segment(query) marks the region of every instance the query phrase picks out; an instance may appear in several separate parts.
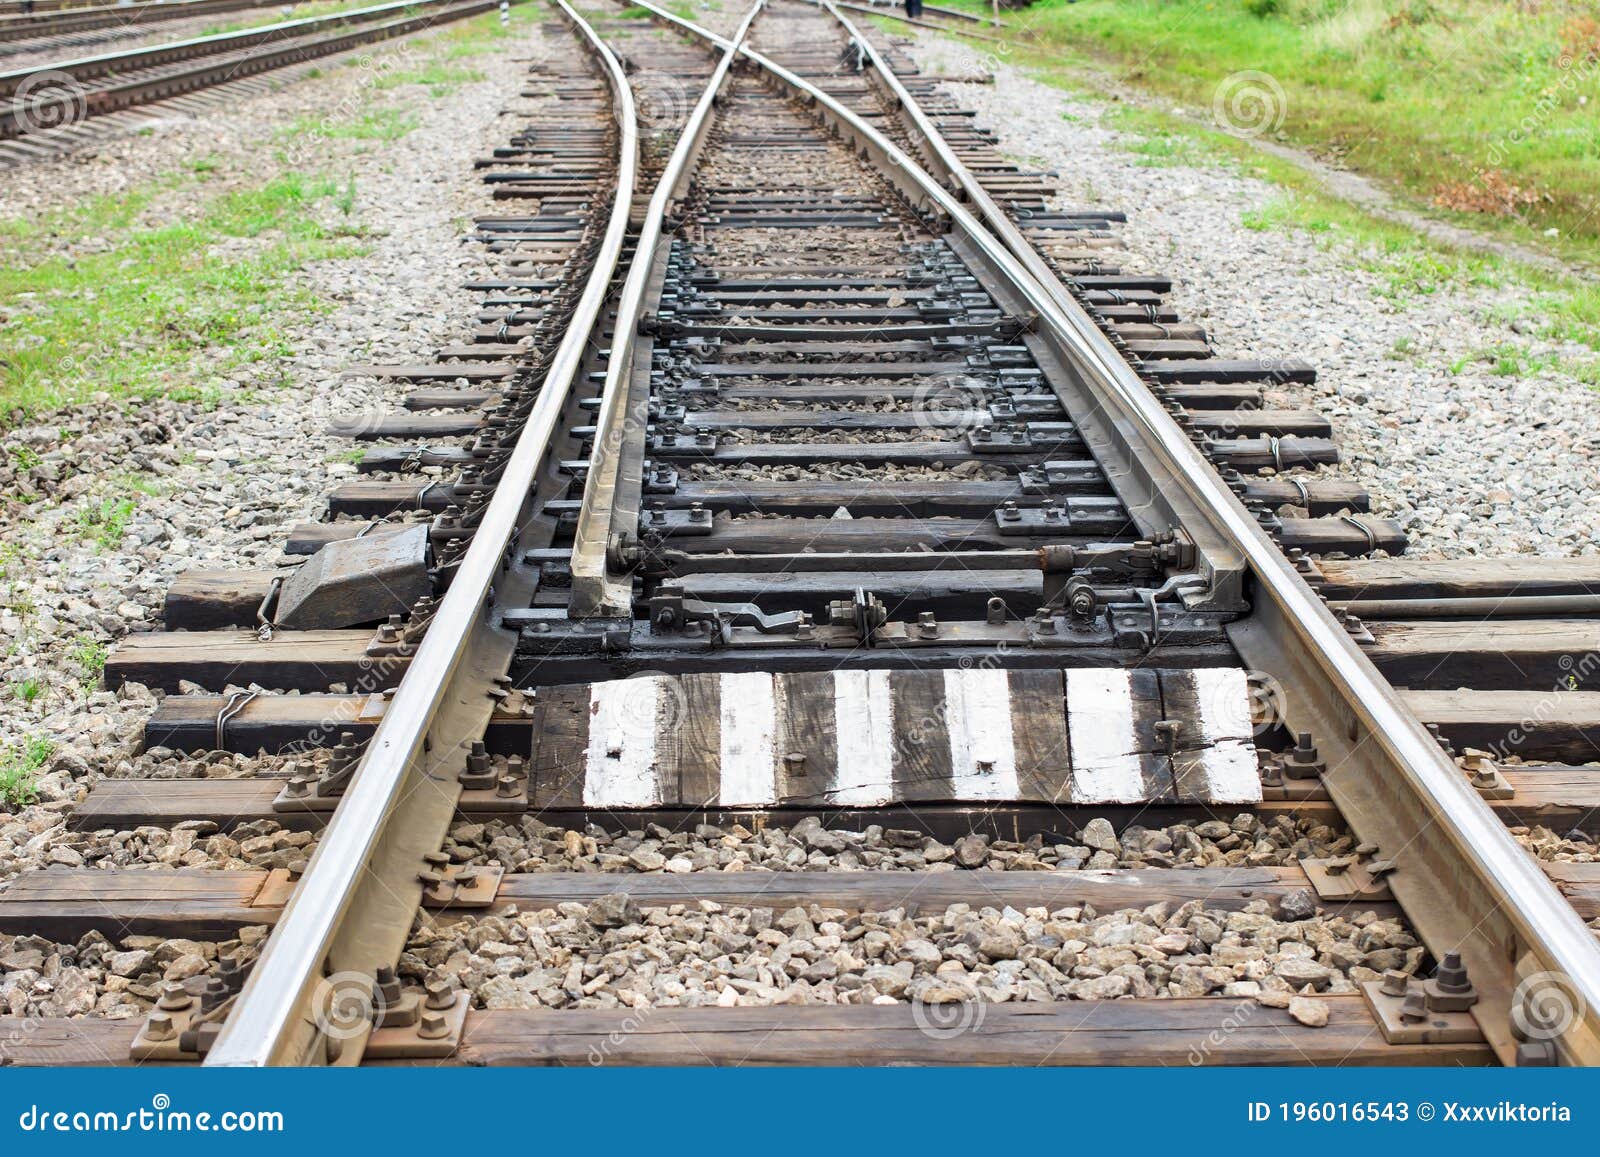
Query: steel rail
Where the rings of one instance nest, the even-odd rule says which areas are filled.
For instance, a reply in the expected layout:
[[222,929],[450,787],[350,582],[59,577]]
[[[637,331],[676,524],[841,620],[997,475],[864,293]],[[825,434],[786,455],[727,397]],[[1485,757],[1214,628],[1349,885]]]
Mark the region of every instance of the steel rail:
[[282,0],[166,0],[166,2],[86,7],[62,10],[36,11],[30,14],[0,11],[0,43],[9,49],[14,46],[9,38],[45,38],[115,28],[138,31],[154,23],[282,5]]
[[[1292,723],[1315,734],[1329,770],[1324,783],[1350,825],[1398,866],[1385,880],[1432,951],[1460,951],[1480,994],[1473,1015],[1501,1059],[1514,1060],[1520,1036],[1553,1045],[1562,1061],[1600,1064],[1600,947],[1572,907],[1487,806],[1457,768],[1093,321],[969,172],[871,45],[853,31],[877,74],[894,89],[928,147],[941,157],[971,209],[866,121],[823,90],[745,45],[743,55],[805,99],[902,188],[910,187],[949,217],[957,233],[1038,316],[1037,331],[1053,339],[1070,358],[1069,366],[1122,439],[1136,441],[1159,486],[1152,499],[1178,500],[1190,516],[1173,523],[1239,556],[1253,581],[1254,613],[1230,633],[1245,660],[1283,680]],[[632,0],[661,19],[725,47],[727,39],[643,0]],[[1535,1006],[1556,991],[1572,1012],[1548,1023]],[[835,9],[831,13],[847,31],[855,27]],[[1080,425],[1092,415],[1074,412]]]
[[[386,873],[385,885],[418,907],[420,859],[386,853],[382,847],[396,814],[430,777],[447,783],[445,825],[453,810],[467,737],[425,748],[437,716],[453,702],[487,703],[487,683],[459,686],[469,637],[488,628],[486,606],[565,409],[593,330],[599,323],[624,244],[638,170],[638,130],[634,102],[620,61],[565,0],[554,0],[604,64],[620,129],[616,190],[595,265],[546,374],[541,390],[469,547],[312,858],[206,1060],[209,1067],[309,1064],[319,1037],[312,1001],[320,978],[365,876]],[[401,941],[409,930],[409,916],[398,934]],[[441,827],[428,851],[437,850]]]
[[[390,19],[347,21],[331,18],[330,30],[320,36],[309,33],[271,37],[233,51],[211,52],[190,51],[151,68],[153,75],[139,68],[120,80],[112,67],[109,78],[103,71],[94,78],[109,83],[83,89],[75,96],[56,85],[35,97],[0,96],[0,140],[28,136],[27,114],[42,109],[57,111],[64,105],[81,108],[83,116],[94,116],[141,105],[342,52],[354,47],[430,29],[449,22],[493,10],[499,0],[420,0],[364,10]],[[26,83],[30,75],[51,75],[51,70],[0,74],[0,84]],[[164,53],[169,45],[124,53],[132,64],[141,53]],[[96,63],[121,57],[111,57],[92,58]],[[54,127],[51,115],[39,118]],[[192,61],[186,68],[169,67]]]
[[67,73],[80,82],[119,74],[129,69],[152,67],[215,55],[231,50],[252,48],[286,39],[295,34],[383,19],[390,15],[432,8],[448,8],[453,0],[395,0],[386,3],[320,16],[298,18],[249,29],[188,38],[145,47],[51,62],[40,66],[0,72],[0,95],[8,95],[33,74],[43,71]]
[[[829,0],[817,0],[862,48],[867,61],[946,176],[1073,322],[1104,374],[1095,394],[1116,404],[1118,418],[1141,421],[1180,467],[1177,477],[1216,528],[1242,547],[1253,580],[1256,615],[1229,630],[1243,658],[1281,680],[1293,730],[1313,733],[1328,768],[1325,785],[1352,829],[1400,866],[1388,879],[1413,925],[1436,957],[1453,950],[1463,953],[1482,997],[1474,1015],[1502,1061],[1515,1061],[1519,1034],[1556,1043],[1566,1060],[1600,1064],[1600,948],[1571,905],[1509,833],[1409,708],[1119,355],[1021,232],[966,167],[878,50]],[[1577,1012],[1562,1025],[1544,1023],[1538,1006],[1553,996]]]
[[613,576],[609,560],[618,525],[632,520],[633,532],[637,533],[639,463],[626,453],[629,434],[643,435],[647,399],[630,397],[639,322],[647,290],[660,257],[664,221],[673,203],[684,195],[690,173],[713,123],[712,112],[740,47],[766,0],[756,0],[724,48],[723,53],[683,129],[649,201],[616,309],[616,322],[572,551],[570,616],[632,617],[632,576]]
[[[846,2],[843,6],[864,14],[892,20],[917,27],[946,32],[947,34],[996,43],[1008,43],[1004,37],[939,23],[930,20],[910,17],[898,11],[886,7],[882,10],[875,9],[872,5]],[[924,5],[924,12],[948,16],[959,16],[972,22],[996,28],[986,20],[950,9],[939,9]]]

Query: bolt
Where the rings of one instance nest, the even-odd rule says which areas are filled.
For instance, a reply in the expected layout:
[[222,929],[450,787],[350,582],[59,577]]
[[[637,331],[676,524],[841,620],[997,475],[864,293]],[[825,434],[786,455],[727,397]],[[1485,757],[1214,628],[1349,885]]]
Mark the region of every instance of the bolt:
[[507,774],[499,777],[496,789],[498,797],[505,798],[513,798],[521,794],[523,780],[517,776]]
[[792,778],[806,775],[806,754],[802,752],[789,752],[784,758],[787,771]]
[[1388,969],[1382,976],[1381,990],[1384,994],[1394,997],[1404,997],[1408,990],[1411,978],[1409,974],[1399,969]]
[[449,979],[437,979],[429,982],[426,986],[425,1008],[436,1011],[447,1010],[454,1006],[456,999],[456,987]]
[[1293,779],[1313,779],[1321,775],[1325,769],[1325,765],[1321,759],[1310,732],[1299,732],[1296,736],[1295,748],[1282,756],[1281,761],[1286,777]]
[[158,1008],[169,1011],[179,1011],[189,1008],[192,1003],[192,998],[185,989],[181,982],[168,982],[162,985],[161,995],[157,1003]]
[[1421,988],[1413,986],[1408,988],[1399,1013],[1400,1018],[1403,1022],[1418,1023],[1427,1019],[1428,1008],[1426,999]]
[[1440,1012],[1464,1012],[1477,1002],[1478,996],[1458,951],[1452,951],[1445,954],[1433,978],[1425,982],[1423,988],[1427,1006],[1430,1010]]
[[1007,618],[1007,609],[1003,599],[997,596],[989,598],[986,605],[986,620],[989,625],[1003,625]]
[[1000,512],[1001,519],[1005,521],[1017,521],[1021,517],[1018,505],[1015,500],[1008,500],[1004,502]]
[[144,1035],[151,1041],[168,1041],[175,1035],[175,1024],[169,1013],[162,1011],[156,1011],[151,1013],[147,1021]]
[[449,1026],[447,1018],[439,1011],[425,1010],[421,1015],[417,1030],[418,1037],[425,1040],[439,1040],[449,1036]]
[[939,627],[934,613],[930,611],[919,612],[918,621],[919,632],[922,637],[931,639],[937,637],[939,633]]

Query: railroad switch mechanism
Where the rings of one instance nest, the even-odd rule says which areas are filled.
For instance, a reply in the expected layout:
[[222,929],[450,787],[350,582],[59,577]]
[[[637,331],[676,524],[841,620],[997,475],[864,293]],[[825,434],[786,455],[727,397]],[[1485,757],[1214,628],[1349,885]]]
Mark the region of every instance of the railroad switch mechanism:
[[1388,970],[1381,980],[1363,982],[1362,989],[1368,1005],[1389,1044],[1475,1043],[1483,1040],[1483,1034],[1470,1010],[1478,1001],[1478,996],[1458,952],[1448,952],[1431,979],[1421,981],[1402,970]]
[[397,533],[375,534],[326,543],[285,580],[278,600],[274,626],[285,629],[304,630],[340,629],[384,621],[391,615],[409,613],[416,602],[434,593],[428,566],[428,527],[421,523]]

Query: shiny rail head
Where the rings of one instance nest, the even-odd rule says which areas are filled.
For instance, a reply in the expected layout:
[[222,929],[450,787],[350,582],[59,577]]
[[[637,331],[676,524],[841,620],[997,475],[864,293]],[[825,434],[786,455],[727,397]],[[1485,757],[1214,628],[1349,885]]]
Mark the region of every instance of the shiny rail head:
[[[546,373],[544,385],[464,559],[303,876],[204,1064],[215,1067],[257,1067],[318,1062],[320,1035],[310,1004],[355,890],[373,865],[388,825],[435,718],[446,700],[481,699],[492,679],[476,687],[457,686],[467,638],[482,623],[487,597],[561,416],[619,260],[627,229],[638,165],[637,115],[621,62],[565,0],[555,0],[602,62],[621,126],[616,189],[600,249],[577,308]],[[410,887],[421,862],[397,866]]]
[[[1472,953],[1474,965],[1493,972],[1494,1022],[1484,1026],[1499,1054],[1508,1061],[1515,1050],[1512,971],[1527,971],[1527,961],[1564,978],[1584,1015],[1574,1018],[1557,1042],[1564,1059],[1600,1064],[1600,945],[1552,883],[1539,871],[1351,638],[1083,310],[1042,266],[1030,245],[959,162],[953,173],[978,210],[975,214],[874,127],[819,88],[745,45],[741,54],[859,136],[949,215],[954,225],[1039,314],[1040,322],[1073,356],[1074,365],[1108,410],[1135,426],[1162,460],[1167,482],[1181,491],[1207,521],[1209,531],[1237,550],[1255,583],[1255,592],[1281,618],[1280,632],[1309,663],[1305,700],[1345,724],[1352,741],[1349,774],[1407,792],[1431,819],[1426,832],[1398,833],[1394,844],[1405,847],[1425,836],[1444,843],[1472,878],[1462,900],[1475,906],[1467,925],[1491,921],[1504,928],[1507,952],[1488,952],[1480,942]],[[659,18],[725,47],[727,40],[646,0],[634,1]],[[876,66],[886,77],[893,76],[868,42]],[[840,27],[860,33],[834,8]],[[902,84],[900,100],[911,100]]]

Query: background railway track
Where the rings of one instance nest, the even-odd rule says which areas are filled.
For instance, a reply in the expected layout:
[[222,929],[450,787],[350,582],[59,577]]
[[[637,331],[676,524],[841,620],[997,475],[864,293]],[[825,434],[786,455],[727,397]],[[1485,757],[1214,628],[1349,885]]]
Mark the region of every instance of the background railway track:
[[[1291,655],[1248,678],[1239,659],[1289,645],[1345,661],[1305,620],[1272,623],[1269,569],[1241,589],[1216,580],[1237,546],[1148,478],[1081,395],[1093,373],[1047,341],[1067,306],[1082,309],[1121,368],[1246,504],[1237,511],[1290,551],[1351,556],[1404,544],[1357,490],[1293,473],[1336,452],[1319,416],[1268,405],[1274,385],[1310,366],[1222,359],[1166,304],[1167,285],[1116,264],[1116,214],[1052,210],[1049,175],[1019,172],[902,58],[874,56],[863,33],[816,9],[777,3],[754,20],[755,69],[631,20],[597,25],[623,61],[596,60],[544,62],[534,89],[556,103],[480,167],[501,210],[475,223],[505,276],[482,282],[473,338],[428,365],[354,368],[419,385],[403,414],[353,416],[346,432],[382,444],[287,549],[316,558],[299,573],[193,574],[172,591],[165,632],[133,637],[108,663],[107,679],[211,691],[167,699],[148,734],[164,747],[280,750],[256,780],[100,785],[76,814],[80,827],[268,823],[321,834],[308,870],[294,841],[281,868],[179,876],[183,902],[150,908],[174,881],[155,873],[35,873],[0,895],[0,927],[70,938],[115,919],[151,935],[202,934],[236,942],[146,1026],[136,1051],[230,1064],[445,1054],[479,1063],[580,1062],[615,1031],[618,1010],[666,999],[612,1061],[949,1061],[952,1028],[969,1063],[1174,1062],[1217,1023],[1221,996],[1266,1004],[1211,1060],[1454,1063],[1587,1057],[1586,1022],[1530,1023],[1526,975],[1554,974],[1581,996],[1592,938],[1505,833],[1503,823],[1587,810],[1596,785],[1579,767],[1458,766],[1423,732],[1427,763],[1378,702],[1330,721],[1326,684],[1362,670],[1300,671]],[[1544,568],[1539,602],[1486,625],[1452,595],[1522,590],[1525,573],[1296,557],[1373,661],[1452,736],[1489,734],[1593,632],[1591,570]],[[664,952],[671,904],[695,906],[726,964],[662,990],[636,953]],[[683,168],[659,246],[641,195],[625,205],[632,119],[621,66],[645,120],[640,191]],[[611,289],[621,324],[595,332],[574,320],[612,277],[601,219],[645,221]],[[920,156],[936,173],[955,156],[990,230],[977,233],[900,158]],[[1582,751],[1596,723],[1562,695],[1563,725],[1538,728],[1527,752]],[[73,1021],[56,1058],[127,1048],[127,1026]],[[1594,880],[1574,864],[1553,870],[1580,917],[1595,916]],[[1049,281],[1007,269],[1000,210]],[[846,855],[854,872],[704,874],[717,865],[835,866]],[[806,1007],[773,997],[825,987],[860,997]],[[1430,799],[1441,808],[1400,842],[1385,835]],[[517,1006],[488,973],[531,977]],[[328,1011],[353,992],[362,1015],[334,1026]],[[1262,639],[1237,619],[1247,589]],[[511,902],[517,918],[463,910]],[[1470,1013],[1456,951],[1477,988]]]
[[222,33],[99,55],[0,72],[0,164],[13,164],[69,149],[98,128],[100,118],[122,114],[126,122],[134,110],[157,103],[182,110],[184,100],[201,91],[223,85],[235,85],[271,71],[299,65],[363,45],[408,34],[498,8],[498,0],[421,0],[356,8],[326,16],[302,18],[233,33]]

